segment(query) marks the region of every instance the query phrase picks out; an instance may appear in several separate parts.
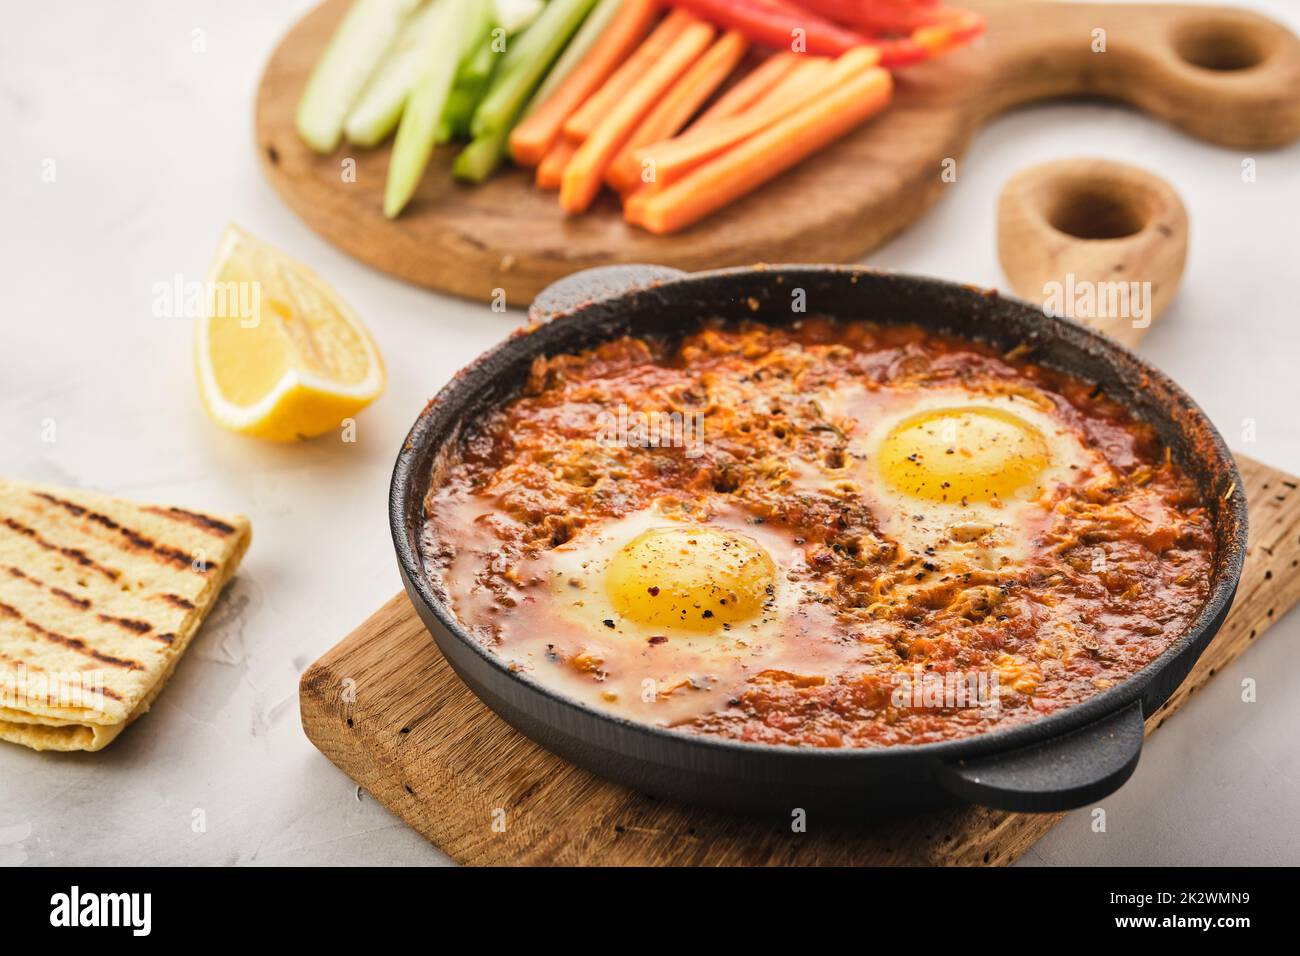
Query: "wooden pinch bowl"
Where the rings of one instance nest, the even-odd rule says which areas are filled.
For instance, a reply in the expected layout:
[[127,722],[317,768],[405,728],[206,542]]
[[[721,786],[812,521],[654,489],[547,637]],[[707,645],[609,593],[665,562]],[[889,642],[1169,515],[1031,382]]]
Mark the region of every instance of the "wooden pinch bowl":
[[1134,166],[1102,159],[1072,158],[1033,166],[1014,175],[1001,192],[998,211],[998,253],[1005,273],[1018,296],[1093,327],[1129,346],[1134,347],[1174,297],[1186,260],[1189,227],[1186,209],[1174,189],[1158,176]]

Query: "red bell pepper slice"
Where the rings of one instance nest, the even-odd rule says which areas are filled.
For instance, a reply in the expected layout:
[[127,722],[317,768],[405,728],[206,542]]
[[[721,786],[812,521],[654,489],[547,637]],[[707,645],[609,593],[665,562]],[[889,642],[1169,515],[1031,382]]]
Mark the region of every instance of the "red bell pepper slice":
[[668,0],[672,6],[687,10],[720,26],[737,30],[756,43],[779,49],[793,49],[796,40],[802,37],[805,52],[817,55],[838,56],[852,48],[869,42],[867,37],[782,0]]
[[[799,4],[788,0],[667,0],[671,6],[682,8],[723,27],[737,30],[757,44],[779,49],[792,49],[799,36],[804,39],[804,51],[815,55],[838,56],[855,46],[869,46],[881,50],[881,66],[895,68],[922,62],[950,51],[974,39],[984,32],[985,22],[981,15],[963,10],[939,6],[936,0],[800,0]],[[863,27],[855,20],[847,27],[826,18],[823,13],[839,19],[851,16],[876,24],[875,28]],[[880,37],[878,33],[900,33],[895,37]],[[815,13],[801,5],[817,8]]]

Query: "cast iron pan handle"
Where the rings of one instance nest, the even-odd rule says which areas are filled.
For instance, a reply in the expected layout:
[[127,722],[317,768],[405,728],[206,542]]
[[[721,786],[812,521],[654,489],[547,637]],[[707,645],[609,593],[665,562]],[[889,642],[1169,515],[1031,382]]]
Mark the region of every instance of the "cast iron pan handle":
[[684,271],[664,266],[641,264],[629,264],[597,267],[573,273],[549,285],[536,297],[529,310],[530,321],[545,322],[561,314],[571,312],[579,306],[685,275]]
[[937,779],[946,790],[966,801],[998,809],[1019,812],[1056,812],[1080,807],[1112,793],[1128,779],[1137,765],[1145,733],[1141,701],[1136,701],[1123,710],[1065,736],[1003,754],[943,765]]

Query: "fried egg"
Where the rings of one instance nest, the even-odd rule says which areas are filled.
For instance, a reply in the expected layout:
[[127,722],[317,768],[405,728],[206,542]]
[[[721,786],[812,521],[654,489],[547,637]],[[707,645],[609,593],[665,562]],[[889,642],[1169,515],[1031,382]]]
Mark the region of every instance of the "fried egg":
[[787,537],[733,515],[717,516],[704,523],[654,507],[614,520],[598,522],[581,530],[570,542],[549,550],[543,558],[552,592],[566,615],[588,627],[595,627],[634,639],[661,636],[671,639],[715,640],[732,634],[751,637],[770,629],[798,599],[802,588],[790,580],[790,572],[803,569],[802,553]]
[[835,627],[829,611],[816,599],[826,585],[810,573],[799,538],[788,530],[755,522],[737,510],[718,509],[706,521],[656,505],[619,518],[596,521],[579,530],[571,540],[530,559],[522,575],[542,585],[534,600],[511,615],[512,647],[525,651],[515,664],[531,671],[546,661],[550,680],[558,674],[570,693],[593,704],[638,714],[638,718],[666,726],[725,705],[726,689],[765,669],[802,666],[824,659],[828,668],[836,652],[824,639]]
[[1083,445],[1047,397],[1024,391],[1006,393],[961,387],[860,391],[842,399],[836,411],[857,421],[849,447],[852,478],[885,535],[897,543],[907,555],[958,562],[948,570],[975,568],[994,570],[1016,564],[1030,554],[1033,541],[1050,517],[1048,494],[1060,484],[1072,485],[1085,481],[1105,465],[1099,454]]

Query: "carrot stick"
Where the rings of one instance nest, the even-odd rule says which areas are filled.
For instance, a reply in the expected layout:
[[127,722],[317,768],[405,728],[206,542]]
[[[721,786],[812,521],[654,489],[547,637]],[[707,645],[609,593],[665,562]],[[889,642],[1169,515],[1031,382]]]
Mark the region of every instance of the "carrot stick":
[[801,62],[801,55],[789,52],[772,54],[725,92],[697,118],[691,129],[737,114],[750,106],[782,79]]
[[636,187],[640,181],[639,165],[632,149],[676,134],[690,119],[704,102],[736,67],[748,49],[748,41],[738,32],[730,31],[715,42],[677,81],[634,130],[620,154],[609,166],[605,175],[606,182],[621,193]]
[[829,87],[831,79],[840,81],[852,72],[851,66],[862,68],[873,65],[878,56],[858,53],[832,75],[830,60],[824,57],[799,57],[803,60],[742,113],[707,124],[697,123],[679,137],[633,151],[636,160],[654,171],[651,181],[644,183],[633,193],[624,195],[624,213],[628,221],[636,222],[648,198],[730,146],[773,124],[803,106],[817,93]]
[[614,72],[646,35],[661,9],[658,0],[627,0],[579,66],[539,108],[521,122],[511,133],[510,148],[512,157],[519,165],[534,166],[541,162],[558,138],[563,124]]
[[652,105],[702,53],[711,42],[716,32],[712,25],[692,17],[693,21],[682,30],[668,49],[599,123],[582,143],[564,171],[560,197],[561,206],[568,213],[578,213],[588,208],[599,191],[605,170]]
[[[650,198],[733,146],[811,104],[816,94],[829,86],[830,57],[791,54],[799,61],[742,112],[709,124],[696,123],[680,136],[634,151],[637,159],[655,170],[653,178],[632,192],[623,194],[623,211],[626,222],[640,224]],[[840,68],[834,75],[840,83],[851,73],[853,64],[864,69],[874,64],[875,57],[858,55],[847,62],[840,62]]]
[[[692,136],[722,120],[745,111],[752,106],[763,101],[765,96],[778,86],[805,62],[806,55],[790,53],[778,53],[770,56],[747,74],[690,124],[682,135],[686,137]],[[653,182],[641,184],[635,192],[647,194],[656,191],[670,180],[657,174]],[[625,199],[631,198],[625,194]]]
[[[753,103],[744,113],[752,118],[761,117],[769,110],[802,96],[817,83],[825,79],[836,61],[830,58],[804,54],[802,58],[803,62]],[[871,53],[862,52],[854,55],[852,64],[841,68],[841,75],[847,75],[853,67],[875,65],[878,57]]]
[[624,215],[628,222],[639,222],[649,198],[727,148],[773,124],[808,104],[812,99],[846,80],[852,74],[876,65],[881,56],[873,48],[855,49],[833,61],[828,58],[790,54],[799,62],[741,113],[706,124],[701,120],[688,129],[681,137],[635,151],[642,162],[652,159],[655,178],[624,197]]
[[688,170],[671,180],[660,179],[644,184],[634,191],[623,196],[623,211],[625,220],[630,223],[640,224],[646,205],[652,197],[660,193],[674,182],[678,181],[692,170]]
[[[874,66],[879,57],[871,51],[858,52],[831,62],[830,58],[796,55],[800,62],[741,113],[709,124],[697,123],[677,138],[634,151],[638,160],[655,170],[653,179],[632,193],[624,195],[624,214],[628,221],[636,223],[648,198],[734,144],[769,126],[805,105],[815,96],[859,70]],[[661,150],[665,152],[668,160],[666,168],[660,165]]]
[[579,142],[571,137],[561,135],[537,167],[535,182],[540,189],[554,190],[560,188],[564,170],[579,146]]
[[817,97],[804,108],[760,132],[646,199],[638,220],[651,233],[664,234],[680,230],[746,194],[837,139],[886,106],[893,90],[890,71],[874,66],[855,75],[826,94]]
[[687,26],[699,20],[684,11],[675,10],[667,15],[628,59],[572,114],[564,122],[563,129],[565,133],[580,140],[585,138],[610,112],[618,102],[652,67]]
[[849,77],[875,65],[879,60],[879,53],[870,47],[858,47],[829,63],[825,59],[810,60],[791,73],[746,111],[679,138],[644,147],[636,152],[638,161],[653,163],[657,179],[666,184],[693,167],[783,119],[802,108],[811,100],[827,94]]
[[662,190],[661,184],[656,183],[644,184],[644,185],[632,192],[623,196],[623,213],[625,221],[635,224],[642,224],[646,205],[651,197]]

